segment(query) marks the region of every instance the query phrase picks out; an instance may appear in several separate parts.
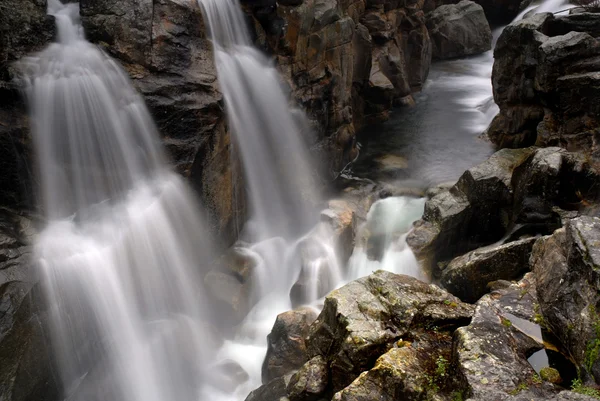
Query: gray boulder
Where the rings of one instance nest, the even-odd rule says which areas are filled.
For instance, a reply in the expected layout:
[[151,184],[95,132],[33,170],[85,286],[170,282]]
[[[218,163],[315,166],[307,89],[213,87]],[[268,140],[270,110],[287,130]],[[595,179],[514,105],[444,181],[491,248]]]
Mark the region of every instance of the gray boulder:
[[597,310],[597,305],[600,305],[600,277],[598,273],[600,266],[600,218],[580,217],[567,222],[565,228],[556,231],[553,235],[542,238],[534,246],[531,258],[532,269],[536,276],[541,312],[549,328],[561,342],[577,365],[586,380],[600,382],[600,315]]
[[410,334],[415,335],[419,327],[438,327],[443,331],[451,331],[459,325],[469,321],[473,308],[438,287],[421,282],[411,277],[379,271],[372,275],[352,282],[333,292],[326,298],[323,310],[311,328],[307,339],[309,354],[313,356],[323,356],[329,361],[333,391],[339,391],[347,386],[358,377],[360,373],[372,366],[379,357],[390,349],[396,341]]
[[529,257],[536,238],[527,238],[494,247],[482,248],[468,253],[452,260],[442,273],[441,282],[444,288],[464,301],[473,303],[488,292],[488,283],[499,280],[510,280],[518,278],[529,269]]
[[427,15],[427,24],[432,42],[433,52],[433,59],[448,59],[468,56],[482,53],[491,49],[492,35],[490,27],[482,7],[471,1],[463,0],[457,4],[442,5]]

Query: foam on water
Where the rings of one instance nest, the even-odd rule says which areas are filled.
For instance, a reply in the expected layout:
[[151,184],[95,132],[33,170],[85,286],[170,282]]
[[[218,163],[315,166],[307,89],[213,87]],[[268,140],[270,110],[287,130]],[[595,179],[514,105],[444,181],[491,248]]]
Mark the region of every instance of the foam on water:
[[211,244],[206,240],[199,206],[182,179],[168,168],[157,131],[145,105],[119,66],[98,48],[85,40],[79,21],[78,5],[49,0],[49,13],[55,16],[58,29],[58,41],[40,53],[24,59],[20,65],[31,111],[32,131],[39,166],[41,207],[48,220],[35,245],[35,254],[50,317],[50,332],[66,400],[130,401],[198,400],[203,379],[208,376],[206,361],[211,360],[218,341],[206,324],[207,314],[201,289],[203,266],[210,258]]

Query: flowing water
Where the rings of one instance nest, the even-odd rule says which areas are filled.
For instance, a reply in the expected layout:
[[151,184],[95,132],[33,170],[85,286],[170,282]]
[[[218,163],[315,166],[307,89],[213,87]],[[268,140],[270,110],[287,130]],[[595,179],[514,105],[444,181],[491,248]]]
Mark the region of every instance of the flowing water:
[[33,124],[32,130],[39,162],[42,208],[48,220],[34,247],[51,321],[51,336],[64,389],[65,399],[127,401],[198,400],[206,363],[217,344],[212,342],[200,289],[202,262],[210,258],[199,207],[181,178],[168,168],[157,131],[145,105],[119,66],[99,49],[85,40],[79,21],[78,5],[49,0],[49,13],[55,16],[58,29],[58,42],[21,62]]
[[[269,60],[252,46],[237,0],[198,0],[211,29],[217,68],[233,138],[235,156],[241,158],[251,214],[237,246],[257,262],[252,277],[254,306],[239,325],[230,328],[226,338],[213,334],[202,294],[202,280],[211,257],[197,203],[182,180],[167,167],[156,129],[144,104],[116,63],[85,39],[78,18],[78,5],[49,0],[49,13],[57,17],[58,42],[22,62],[32,116],[34,138],[39,160],[42,207],[49,220],[35,247],[52,323],[51,332],[66,399],[126,401],[244,400],[249,391],[261,385],[261,366],[266,350],[266,339],[277,314],[300,304],[318,305],[322,297],[337,286],[381,268],[426,279],[405,241],[406,233],[423,212],[424,198],[388,198],[375,203],[357,237],[357,245],[344,277],[339,266],[328,226],[318,222],[319,192],[312,178],[317,170],[306,151],[310,136],[303,114],[289,105],[278,74]],[[486,128],[497,109],[492,101],[490,79],[492,60],[491,51],[479,57],[436,64],[415,108],[397,113],[373,135],[353,173],[401,185],[417,182],[422,188],[457,178],[460,173],[483,159],[492,151],[489,144],[476,138]]]
[[330,232],[325,224],[318,224],[320,194],[314,181],[317,171],[308,151],[309,134],[303,113],[293,109],[288,103],[288,96],[282,88],[281,77],[270,61],[251,44],[243,15],[237,0],[199,0],[210,29],[221,90],[224,96],[229,125],[234,139],[233,153],[240,158],[249,201],[250,215],[241,235],[246,251],[252,253],[258,263],[253,272],[253,298],[257,303],[221,349],[216,362],[236,361],[248,375],[248,380],[231,389],[207,388],[205,399],[243,400],[248,392],[261,385],[261,367],[266,351],[266,338],[278,314],[300,304],[310,304],[321,298],[343,280],[341,275]]

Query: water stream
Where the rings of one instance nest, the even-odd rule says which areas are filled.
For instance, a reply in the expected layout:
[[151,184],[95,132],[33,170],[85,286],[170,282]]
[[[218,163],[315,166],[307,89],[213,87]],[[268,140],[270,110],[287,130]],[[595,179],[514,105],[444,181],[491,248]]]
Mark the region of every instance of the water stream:
[[[261,384],[261,366],[266,352],[266,339],[277,314],[304,303],[318,307],[324,295],[343,283],[381,268],[427,280],[405,242],[406,233],[423,212],[424,198],[394,197],[375,202],[357,236],[357,244],[345,273],[339,263],[328,225],[318,222],[322,196],[314,179],[317,169],[308,152],[309,135],[303,113],[291,106],[272,62],[252,46],[238,0],[198,0],[210,28],[221,89],[223,93],[236,156],[241,160],[251,214],[236,246],[256,261],[252,276],[252,309],[238,325],[227,328],[227,336],[216,335],[211,327],[201,284],[212,256],[197,202],[181,179],[168,168],[155,126],[142,100],[120,67],[97,47],[86,41],[79,20],[78,5],[49,0],[49,13],[56,17],[59,40],[42,52],[22,60],[41,180],[40,197],[48,222],[34,247],[52,320],[51,335],[67,400],[153,401],[185,400],[240,401]],[[497,111],[491,96],[491,52],[473,58],[436,64],[415,108],[395,113],[389,123],[368,129],[370,139],[352,173],[363,178],[425,188],[456,179],[464,170],[485,159],[493,149],[479,137]],[[555,0],[548,0],[543,6],[561,7]]]
[[143,101],[130,84],[127,74],[107,55],[85,40],[79,20],[78,4],[62,4],[56,0],[49,0],[49,13],[55,16],[59,40],[40,53],[24,59],[21,64],[33,123],[32,129],[41,180],[40,197],[47,222],[34,247],[50,317],[51,333],[65,399],[127,401],[197,400],[205,373],[206,364],[218,343],[206,325],[205,301],[200,290],[204,261],[209,259],[212,246],[206,239],[199,207],[190,190],[167,165],[158,133]]

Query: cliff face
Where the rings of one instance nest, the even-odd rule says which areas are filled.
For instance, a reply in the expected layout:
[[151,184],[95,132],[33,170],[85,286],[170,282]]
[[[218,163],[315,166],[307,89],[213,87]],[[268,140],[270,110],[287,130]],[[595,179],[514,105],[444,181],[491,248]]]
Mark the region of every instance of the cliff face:
[[600,132],[600,112],[598,108],[600,76],[600,44],[597,39],[599,33],[600,14],[580,13],[555,18],[552,14],[541,14],[509,25],[500,36],[494,53],[495,59],[493,74],[494,97],[501,111],[493,121],[487,134],[498,147],[525,147],[535,144],[539,146],[559,146],[572,150],[583,151],[598,157],[600,150],[598,146],[598,136]]
[[412,104],[411,93],[420,90],[427,77],[431,60],[431,45],[422,9],[424,1],[372,0],[295,0],[256,6],[256,2],[249,6],[259,23],[254,24],[257,38],[264,38],[265,45],[273,54],[296,102],[306,111],[318,134],[315,148],[327,157],[330,172],[333,176],[356,155],[355,132],[367,123],[385,120],[394,102],[402,104]]
[[211,44],[207,38],[200,8],[196,0],[84,0],[80,2],[82,22],[89,40],[98,44],[119,60],[129,73],[134,84],[143,95],[152,113],[176,169],[190,180],[201,195],[208,212],[213,231],[227,242],[233,241],[237,233],[237,228],[244,215],[244,194],[237,163],[232,157],[228,132],[214,66]]

